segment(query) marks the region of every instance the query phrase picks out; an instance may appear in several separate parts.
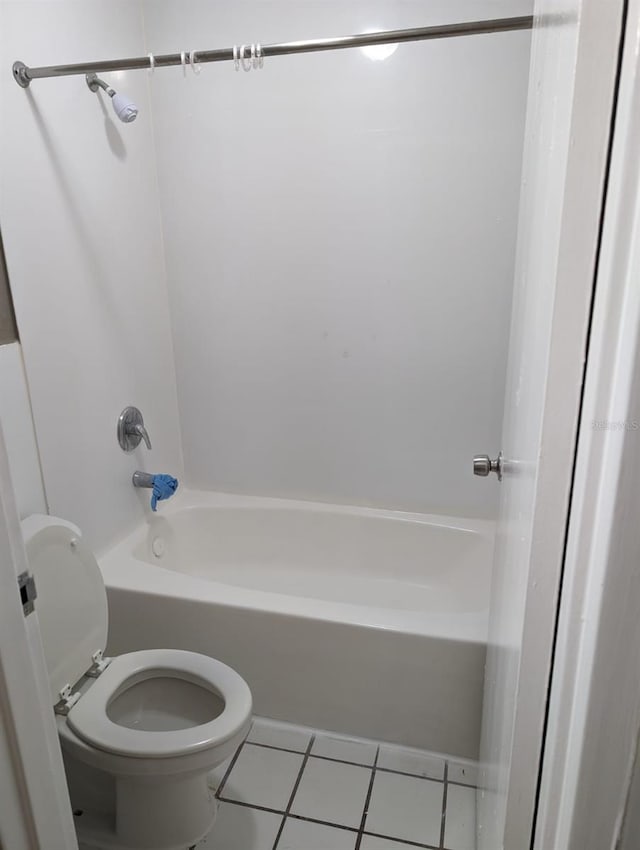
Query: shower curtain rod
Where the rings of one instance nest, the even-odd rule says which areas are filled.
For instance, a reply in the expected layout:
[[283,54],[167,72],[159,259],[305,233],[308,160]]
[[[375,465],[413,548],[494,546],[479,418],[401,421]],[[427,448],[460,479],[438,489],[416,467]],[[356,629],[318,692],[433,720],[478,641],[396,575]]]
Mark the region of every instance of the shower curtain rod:
[[[531,29],[533,25],[533,16],[519,16],[444,25],[385,31],[332,38],[260,45],[262,56],[267,57],[397,43],[518,30]],[[17,83],[24,88],[28,87],[33,79],[126,70],[149,69],[153,67],[166,67],[190,63],[190,52],[159,55],[136,57],[75,64],[29,67],[19,60],[13,64],[13,75]],[[194,64],[230,61],[234,61],[234,47],[195,51],[192,55]]]

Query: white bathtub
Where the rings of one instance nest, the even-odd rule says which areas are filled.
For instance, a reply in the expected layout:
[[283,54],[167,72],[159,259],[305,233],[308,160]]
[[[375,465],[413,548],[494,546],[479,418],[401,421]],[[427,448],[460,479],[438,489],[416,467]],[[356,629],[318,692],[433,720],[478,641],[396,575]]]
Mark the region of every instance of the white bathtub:
[[230,664],[244,676],[253,690],[256,713],[293,722],[477,758],[494,530],[492,522],[280,500],[185,491],[165,505],[143,526],[99,559],[110,598],[110,651],[114,653],[156,646],[184,648],[209,654]]

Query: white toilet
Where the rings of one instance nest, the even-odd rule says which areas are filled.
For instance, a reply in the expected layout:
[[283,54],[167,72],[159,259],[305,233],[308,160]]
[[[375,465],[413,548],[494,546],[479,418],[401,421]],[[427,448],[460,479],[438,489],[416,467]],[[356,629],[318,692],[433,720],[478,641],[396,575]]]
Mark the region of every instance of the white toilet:
[[108,628],[107,597],[100,570],[92,552],[82,542],[80,529],[70,523],[53,517],[36,515],[23,520],[22,529],[30,568],[35,578],[38,596],[36,604],[72,804],[81,847],[121,850],[186,850],[206,835],[215,819],[216,804],[207,782],[207,773],[227,758],[240,744],[250,725],[252,702],[249,686],[233,669],[207,656],[182,650],[158,649],[133,652],[109,659],[103,658]]

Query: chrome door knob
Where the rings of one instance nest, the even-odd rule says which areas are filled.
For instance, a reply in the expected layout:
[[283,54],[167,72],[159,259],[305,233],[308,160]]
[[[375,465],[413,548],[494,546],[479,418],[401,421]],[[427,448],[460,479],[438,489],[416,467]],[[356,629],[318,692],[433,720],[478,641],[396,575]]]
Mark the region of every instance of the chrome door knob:
[[487,455],[476,455],[473,459],[473,469],[474,475],[485,477],[489,475],[491,472],[495,472],[500,482],[502,479],[502,452],[500,452],[497,458],[493,460]]

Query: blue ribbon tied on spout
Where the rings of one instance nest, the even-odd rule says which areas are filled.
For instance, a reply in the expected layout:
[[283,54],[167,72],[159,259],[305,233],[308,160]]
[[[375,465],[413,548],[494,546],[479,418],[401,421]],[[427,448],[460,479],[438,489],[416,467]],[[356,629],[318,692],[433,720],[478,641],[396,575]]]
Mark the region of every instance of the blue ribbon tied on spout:
[[153,484],[151,500],[151,508],[154,513],[157,509],[157,502],[168,499],[175,494],[178,487],[178,480],[167,474],[157,474],[153,476]]

